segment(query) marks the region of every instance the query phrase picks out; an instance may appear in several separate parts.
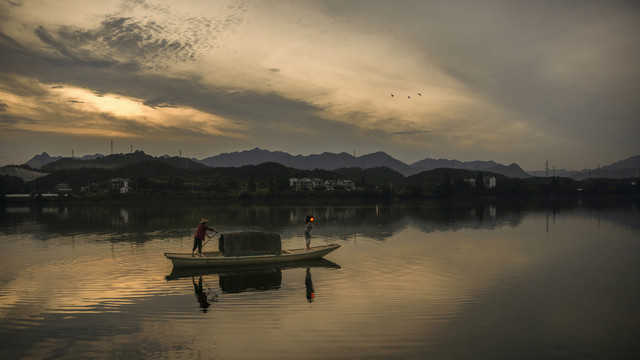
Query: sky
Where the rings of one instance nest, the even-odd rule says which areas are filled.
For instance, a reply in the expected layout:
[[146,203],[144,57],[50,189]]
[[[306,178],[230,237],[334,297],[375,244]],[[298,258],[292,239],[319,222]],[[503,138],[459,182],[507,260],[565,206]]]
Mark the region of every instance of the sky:
[[222,153],[259,148],[302,155],[346,152],[357,156],[382,151],[408,164],[424,159],[491,160],[507,165],[515,162],[527,170],[550,168],[576,170],[605,165],[640,154],[640,8],[638,1],[559,1],[299,0],[249,1],[139,0],[109,1],[79,0],[0,0],[0,165],[21,164],[43,151],[53,156],[104,154],[121,153],[139,150],[154,156],[169,155],[201,159]]

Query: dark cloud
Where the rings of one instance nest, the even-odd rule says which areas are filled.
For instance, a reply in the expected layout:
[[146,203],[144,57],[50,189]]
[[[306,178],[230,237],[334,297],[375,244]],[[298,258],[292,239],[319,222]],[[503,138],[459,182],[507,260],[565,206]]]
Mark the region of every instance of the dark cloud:
[[65,57],[74,58],[74,57],[69,50],[68,47],[58,41],[51,35],[49,33],[43,26],[39,26],[35,31],[36,36],[44,43],[50,46],[55,50]]
[[348,21],[364,31],[391,38],[399,44],[421,51],[425,60],[456,80],[482,101],[509,111],[513,117],[544,133],[586,144],[610,143],[640,150],[635,139],[640,132],[640,124],[637,120],[640,108],[637,96],[640,91],[640,47],[636,34],[640,33],[640,6],[634,1],[588,1],[536,2],[492,0],[484,2],[412,1],[403,2],[404,6],[392,2],[344,1],[327,0],[321,3],[330,14]]
[[[82,27],[44,23],[29,26],[43,47],[26,48],[32,39],[12,38],[0,32],[0,89],[38,101],[49,89],[80,87],[100,96],[116,94],[141,100],[144,105],[154,109],[188,107],[229,120],[239,126],[242,137],[217,138],[217,144],[231,146],[222,150],[243,149],[245,144],[278,150],[335,151],[391,150],[441,148],[441,154],[457,151],[454,131],[484,123],[478,138],[467,141],[475,145],[510,126],[535,132],[535,140],[525,139],[527,150],[545,135],[561,141],[607,149],[638,149],[640,79],[640,46],[634,34],[640,33],[639,8],[633,1],[541,2],[490,0],[485,2],[417,1],[322,0],[310,2],[303,26],[318,26],[314,33],[328,34],[318,48],[335,39],[336,57],[346,55],[347,67],[359,65],[336,39],[372,39],[372,48],[388,50],[390,58],[367,60],[367,67],[379,68],[382,82],[385,74],[398,74],[398,81],[403,79],[390,59],[397,50],[414,69],[406,69],[415,89],[395,94],[414,106],[415,92],[441,88],[459,94],[460,103],[443,105],[443,113],[403,118],[401,108],[395,118],[363,105],[358,112],[355,104],[331,104],[330,97],[316,96],[306,101],[300,94],[324,91],[327,95],[340,90],[310,86],[287,98],[285,81],[303,82],[314,77],[297,76],[295,66],[295,52],[285,54],[273,43],[275,62],[265,64],[250,58],[272,44],[252,43],[253,30],[235,33],[244,22],[260,23],[263,19],[280,20],[277,10],[256,21],[258,13],[245,18],[247,7],[236,3],[223,14],[185,15],[175,8],[141,0],[122,1],[116,12],[105,15],[92,25]],[[245,75],[272,79],[279,93],[244,89],[253,80],[240,78],[236,88],[215,62],[218,50],[249,64]],[[97,125],[117,125],[123,131],[162,137],[163,126],[100,116]],[[210,62],[205,75],[171,73],[172,65],[190,62],[184,69],[199,69],[201,59]],[[301,48],[285,41],[300,41],[301,37],[277,34],[287,50]],[[0,10],[12,9],[22,3],[14,0],[0,4]],[[366,40],[357,54],[354,58],[369,56]],[[193,130],[172,128],[168,130],[186,136]],[[322,71],[322,57],[310,68]],[[0,11],[0,20],[11,19],[9,12]],[[339,119],[326,118],[337,107]],[[340,61],[327,64],[339,72]],[[4,118],[4,126],[19,118]],[[15,24],[29,22],[23,19],[13,19]],[[213,83],[218,77],[226,86]],[[73,113],[71,117],[80,118],[85,114]],[[4,107],[5,115],[15,109]],[[434,132],[428,121],[444,125],[433,126]]]
[[12,6],[15,7],[19,7],[23,5],[23,3],[22,1],[8,0],[7,1],[7,3]]
[[2,131],[14,131],[14,125],[19,124],[37,124],[37,121],[27,117],[15,115],[13,115],[6,113],[0,113],[0,128],[2,128]]
[[[251,91],[237,91],[204,83],[196,77],[185,79],[171,77],[156,73],[142,73],[114,67],[94,67],[90,63],[71,58],[55,59],[43,54],[18,52],[0,41],[0,51],[7,56],[3,65],[4,71],[37,78],[44,83],[59,84],[61,78],[69,86],[91,89],[98,94],[113,93],[141,99],[147,107],[170,107],[185,106],[232,120],[238,123],[250,126],[252,131],[257,128],[267,129],[282,138],[282,126],[293,122],[299,126],[320,127],[325,120],[317,115],[322,110],[306,102],[286,98],[276,94]],[[43,91],[39,86],[15,85],[13,91],[30,95]],[[16,80],[9,77],[0,78],[5,84]],[[26,60],[31,63],[29,67],[22,67]],[[143,131],[139,127],[135,131]]]

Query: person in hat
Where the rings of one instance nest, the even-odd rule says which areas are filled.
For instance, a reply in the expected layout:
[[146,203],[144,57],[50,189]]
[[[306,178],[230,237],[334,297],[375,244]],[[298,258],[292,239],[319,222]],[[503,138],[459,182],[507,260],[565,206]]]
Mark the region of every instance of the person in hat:
[[200,223],[196,231],[194,239],[194,243],[192,251],[192,257],[196,255],[194,253],[197,248],[199,256],[203,256],[202,253],[202,242],[207,235],[206,232],[208,230],[213,231],[217,231],[212,228],[207,226],[208,219],[203,218]]
[[305,220],[305,232],[306,250],[310,250],[311,232],[312,228],[313,230],[313,225],[314,219],[310,212],[309,212]]

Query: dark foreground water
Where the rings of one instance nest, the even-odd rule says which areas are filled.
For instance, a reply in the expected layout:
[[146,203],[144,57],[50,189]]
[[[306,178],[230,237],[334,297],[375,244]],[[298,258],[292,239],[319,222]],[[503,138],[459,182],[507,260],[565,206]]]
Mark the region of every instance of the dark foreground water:
[[408,206],[312,207],[316,220],[312,244],[337,242],[343,247],[327,256],[327,261],[220,273],[210,269],[193,272],[174,272],[163,251],[190,251],[194,229],[201,217],[209,217],[212,226],[223,231],[253,230],[276,231],[282,235],[284,248],[303,247],[303,222],[308,208],[293,206],[269,206],[137,204],[133,205],[10,207],[0,208],[0,359],[85,358],[262,359],[589,359],[636,358],[640,353],[640,213],[632,204],[595,209],[578,205],[556,209],[496,206]]

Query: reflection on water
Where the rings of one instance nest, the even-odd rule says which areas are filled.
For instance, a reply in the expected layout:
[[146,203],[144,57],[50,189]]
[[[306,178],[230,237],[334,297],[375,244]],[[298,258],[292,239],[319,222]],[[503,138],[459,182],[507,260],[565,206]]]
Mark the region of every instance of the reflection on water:
[[196,283],[195,277],[192,277],[192,281],[193,283],[197,301],[202,312],[206,312],[211,304],[210,302],[217,302],[217,294],[211,290],[211,287],[204,281],[202,276],[199,276],[198,282]]
[[305,277],[306,297],[308,301],[309,302],[313,302],[315,295],[315,291],[313,287],[313,284],[311,276],[310,268],[307,268],[306,271]]
[[[260,206],[179,204],[158,206],[153,204],[26,206],[0,208],[0,358],[210,358],[238,359],[467,358],[636,358],[640,351],[635,335],[640,331],[640,214],[636,203],[590,207],[577,203],[548,206],[525,206],[520,204],[399,206]],[[209,217],[215,228],[224,231],[248,230],[273,231],[282,234],[283,248],[304,247],[303,223],[308,209],[316,216],[313,244],[339,242],[342,248],[319,261],[245,268],[174,269],[162,252],[191,250],[194,225],[203,217]]]
[[[283,270],[299,269],[304,268],[305,272],[304,279],[306,298],[308,302],[313,302],[315,295],[311,274],[311,268],[340,269],[339,265],[327,259],[315,259],[278,264],[251,265],[231,267],[191,268],[173,268],[171,273],[164,278],[168,281],[183,280],[191,277],[200,309],[205,313],[213,301],[218,302],[220,293],[223,299],[226,294],[235,294],[244,292],[277,290],[282,287]],[[208,283],[216,283],[216,276],[218,287],[213,289]]]

